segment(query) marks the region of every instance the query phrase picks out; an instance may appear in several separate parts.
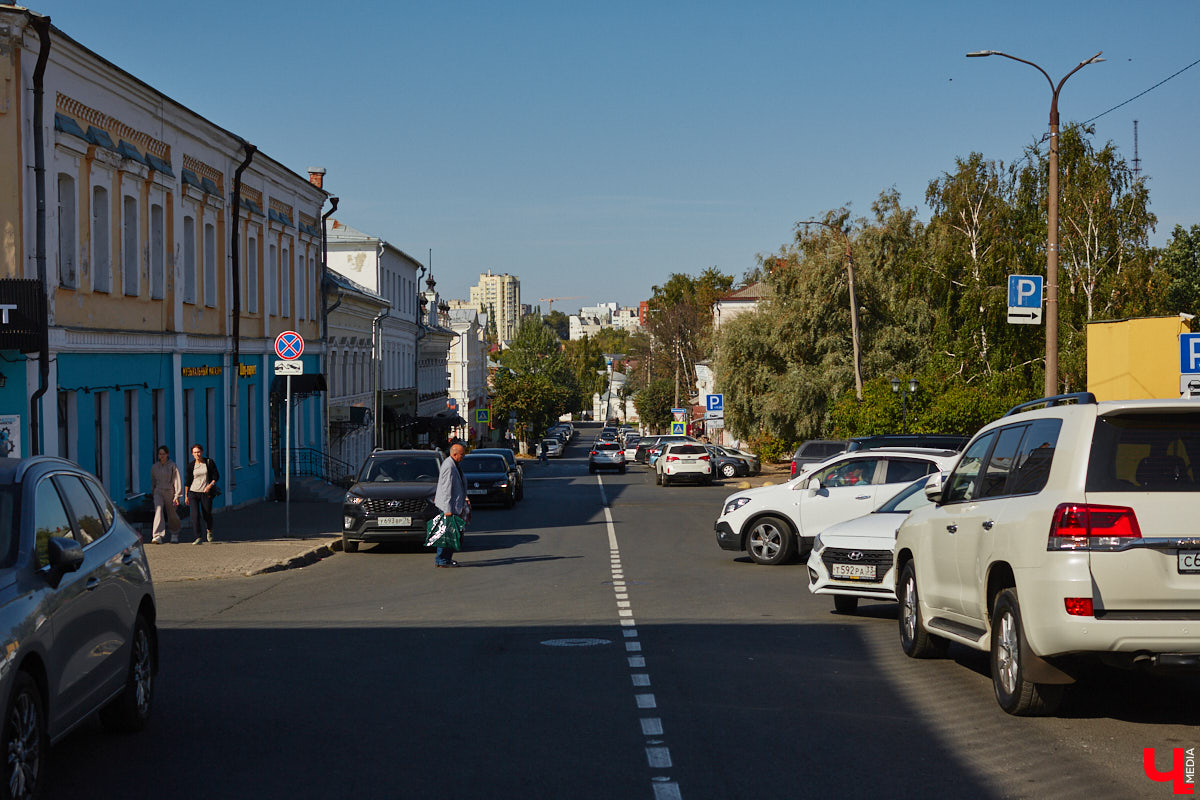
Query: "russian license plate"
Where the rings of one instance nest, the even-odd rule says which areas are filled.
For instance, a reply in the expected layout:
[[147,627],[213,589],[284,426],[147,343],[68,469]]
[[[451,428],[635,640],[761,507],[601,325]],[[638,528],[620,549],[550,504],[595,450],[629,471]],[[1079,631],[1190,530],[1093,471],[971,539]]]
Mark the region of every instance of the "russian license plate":
[[378,525],[389,527],[410,527],[412,524],[412,516],[383,516],[378,518]]
[[867,579],[876,579],[876,565],[848,564],[834,564],[831,568],[831,575],[836,578]]
[[1200,550],[1192,550],[1182,551],[1178,551],[1178,573],[1200,573]]
[[468,495],[485,495],[489,492],[485,489],[469,489],[467,492]]

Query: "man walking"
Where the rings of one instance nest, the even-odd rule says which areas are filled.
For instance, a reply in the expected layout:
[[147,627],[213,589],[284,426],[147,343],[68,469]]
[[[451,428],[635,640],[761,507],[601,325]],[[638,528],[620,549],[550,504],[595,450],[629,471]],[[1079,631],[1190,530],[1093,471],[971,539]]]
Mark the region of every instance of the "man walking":
[[[459,465],[465,454],[465,446],[457,442],[450,447],[450,455],[441,465],[434,502],[435,506],[446,516],[459,516],[465,520],[469,513],[470,505],[466,495],[465,481]],[[455,552],[453,548],[448,546],[441,546],[436,549],[435,564],[439,568],[460,566],[452,558]]]

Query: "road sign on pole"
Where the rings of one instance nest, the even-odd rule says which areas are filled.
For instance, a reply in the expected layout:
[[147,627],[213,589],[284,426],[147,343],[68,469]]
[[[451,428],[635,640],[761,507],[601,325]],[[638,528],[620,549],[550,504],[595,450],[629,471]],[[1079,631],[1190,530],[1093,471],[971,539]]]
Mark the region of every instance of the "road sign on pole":
[[1184,333],[1179,335],[1180,353],[1180,373],[1184,375],[1192,375],[1200,373],[1200,333]]
[[278,376],[285,376],[300,375],[304,374],[304,365],[302,361],[291,361],[279,360],[274,362],[274,374]]
[[1043,318],[1042,304],[1043,298],[1043,277],[1035,275],[1010,275],[1008,282],[1008,324],[1042,324]]
[[688,410],[684,408],[672,408],[671,410],[675,422],[683,422],[687,420]]
[[706,397],[706,411],[711,412],[718,411],[723,412],[723,394],[708,394]]
[[490,420],[490,408],[478,408],[475,410],[476,424],[488,424]]
[[686,435],[687,422],[678,421],[671,423],[671,435]]
[[287,360],[293,360],[299,358],[302,354],[304,350],[304,340],[296,331],[284,331],[275,338],[274,346],[276,354],[282,359]]

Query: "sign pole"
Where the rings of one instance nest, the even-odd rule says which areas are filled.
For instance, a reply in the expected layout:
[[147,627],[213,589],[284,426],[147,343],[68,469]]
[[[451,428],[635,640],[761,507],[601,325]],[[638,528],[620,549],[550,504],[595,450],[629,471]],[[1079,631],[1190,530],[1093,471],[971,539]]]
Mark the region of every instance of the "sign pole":
[[286,376],[285,425],[285,534],[290,539],[290,461],[291,439],[291,374]]

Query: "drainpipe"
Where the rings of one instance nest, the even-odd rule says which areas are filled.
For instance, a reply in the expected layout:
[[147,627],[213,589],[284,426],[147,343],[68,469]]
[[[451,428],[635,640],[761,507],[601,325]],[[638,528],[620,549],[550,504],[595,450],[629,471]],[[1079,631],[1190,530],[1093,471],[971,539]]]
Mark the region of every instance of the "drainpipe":
[[[50,17],[26,11],[32,26],[39,35],[39,52],[33,75],[34,108],[33,127],[33,139],[35,162],[36,208],[36,250],[35,261],[42,297],[48,308],[49,302],[47,282],[46,247],[46,202],[43,105],[44,93],[44,77],[50,49]],[[49,360],[48,335],[49,316],[47,312],[44,328],[41,333],[39,346],[38,387],[30,398],[31,450],[35,456],[42,453],[40,425],[40,400],[48,392]]]
[[237,464],[238,442],[238,398],[240,363],[240,322],[241,306],[240,283],[240,195],[242,174],[249,167],[257,148],[248,142],[238,139],[245,153],[245,158],[234,173],[232,196],[232,225],[231,246],[232,250],[231,271],[233,285],[232,332],[233,343],[232,358],[232,376],[230,398],[229,451],[228,456],[230,489],[236,488],[236,472],[232,467]]
[[332,207],[321,217],[321,276],[319,284],[321,289],[322,311],[322,324],[321,337],[323,341],[327,341],[328,335],[328,313],[342,301],[339,293],[338,303],[331,307],[326,306],[326,290],[328,279],[327,250],[327,237],[326,224],[328,219],[336,212],[339,202],[339,197],[330,195],[329,200]]
[[381,320],[390,315],[390,308],[386,308],[375,316],[372,322],[373,347],[372,354],[373,413],[374,421],[373,447],[382,447],[383,443],[380,439],[380,427],[379,422],[382,409],[380,385],[381,381],[380,372],[382,341],[380,326]]

